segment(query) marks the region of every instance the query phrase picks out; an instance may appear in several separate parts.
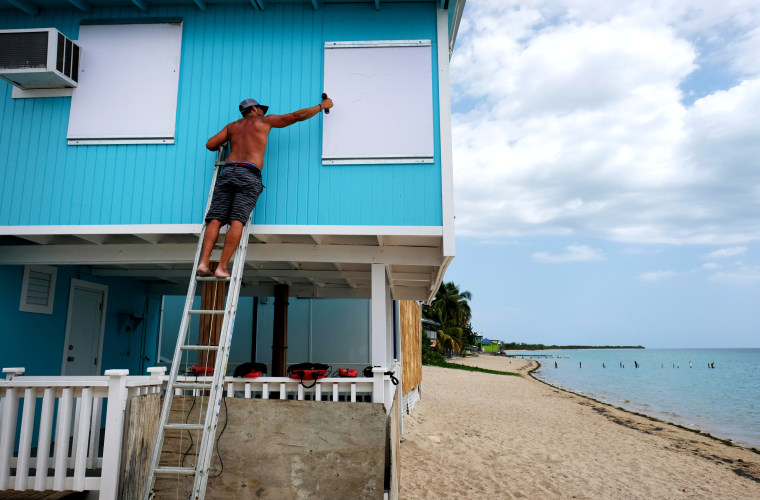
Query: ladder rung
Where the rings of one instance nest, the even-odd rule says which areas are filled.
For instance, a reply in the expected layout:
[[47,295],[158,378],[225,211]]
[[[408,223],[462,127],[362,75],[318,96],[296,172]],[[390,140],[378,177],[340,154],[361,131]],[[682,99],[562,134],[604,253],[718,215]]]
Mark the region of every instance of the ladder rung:
[[212,382],[206,383],[194,383],[180,382],[176,382],[173,386],[173,388],[178,389],[199,389],[210,390],[213,386]]
[[218,350],[220,346],[214,345],[183,345],[182,344],[181,349],[186,350],[193,350],[197,351],[206,350]]
[[196,280],[199,281],[230,281],[232,277],[226,277],[222,278],[214,276],[200,276],[196,275]]
[[157,467],[154,472],[157,474],[177,474],[194,475],[197,470],[193,467]]
[[184,423],[175,423],[173,424],[167,424],[163,427],[166,429],[173,430],[200,430],[204,429],[204,424]]
[[196,314],[198,315],[202,314],[219,315],[223,315],[225,312],[225,310],[189,310],[188,313],[192,315],[192,314]]

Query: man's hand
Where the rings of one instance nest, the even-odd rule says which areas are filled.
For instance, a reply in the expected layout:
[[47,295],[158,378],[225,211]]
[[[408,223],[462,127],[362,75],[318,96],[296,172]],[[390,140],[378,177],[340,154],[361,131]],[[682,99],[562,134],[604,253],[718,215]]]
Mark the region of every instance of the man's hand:
[[333,107],[333,100],[328,97],[321,101],[321,108],[324,110],[328,110]]

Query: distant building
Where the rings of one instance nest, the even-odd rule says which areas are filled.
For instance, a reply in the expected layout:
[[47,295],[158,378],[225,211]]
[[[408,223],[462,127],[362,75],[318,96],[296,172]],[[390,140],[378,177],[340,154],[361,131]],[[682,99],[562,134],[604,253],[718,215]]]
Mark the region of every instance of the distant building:
[[479,343],[480,350],[484,352],[498,352],[499,348],[499,340],[491,340],[484,337]]

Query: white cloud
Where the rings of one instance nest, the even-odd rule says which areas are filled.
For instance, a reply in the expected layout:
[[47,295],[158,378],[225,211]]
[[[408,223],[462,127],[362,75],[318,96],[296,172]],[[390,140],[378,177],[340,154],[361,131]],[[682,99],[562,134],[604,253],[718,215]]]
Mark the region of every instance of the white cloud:
[[728,48],[729,52],[733,55],[731,62],[732,69],[737,73],[742,75],[753,76],[760,74],[760,60],[757,56],[760,51],[760,26],[755,28],[746,33]]
[[626,253],[634,255],[654,255],[659,254],[663,251],[659,248],[650,248],[634,247],[636,248],[630,247],[632,248],[625,248],[622,250]]
[[[468,3],[452,64],[455,110],[453,125],[457,234],[475,236],[520,236],[530,234],[580,235],[637,243],[692,243],[734,245],[760,239],[760,222],[756,204],[760,191],[760,78],[747,80],[685,106],[680,86],[707,56],[726,57],[737,62],[741,54],[757,57],[739,41],[754,40],[753,30],[760,24],[760,7],[705,1],[641,1],[624,4],[583,0],[559,2],[484,1]],[[729,44],[731,49],[716,55],[714,51]]]
[[559,254],[553,254],[549,252],[536,252],[531,254],[531,258],[537,262],[548,263],[584,262],[604,260],[604,255],[602,251],[593,248],[586,245],[570,245],[566,247],[566,252]]
[[760,284],[760,266],[742,266],[738,269],[733,271],[725,271],[716,273],[710,276],[710,280],[716,282],[731,284],[749,285],[756,284]]
[[723,267],[716,263],[709,262],[703,264],[702,267],[703,270],[714,270],[719,269]]
[[656,271],[646,272],[639,275],[638,279],[649,282],[660,281],[674,277],[679,273],[675,272],[677,271],[668,270],[664,271]]
[[747,246],[740,246],[734,247],[722,248],[714,251],[707,254],[703,255],[703,258],[708,259],[720,259],[732,257],[744,254],[747,250]]

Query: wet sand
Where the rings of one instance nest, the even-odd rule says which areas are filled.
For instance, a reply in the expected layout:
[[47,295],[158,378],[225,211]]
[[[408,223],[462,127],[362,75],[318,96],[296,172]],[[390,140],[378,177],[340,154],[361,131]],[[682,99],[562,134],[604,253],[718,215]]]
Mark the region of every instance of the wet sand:
[[653,499],[692,498],[760,499],[760,454],[667,423],[631,413],[550,386],[531,377],[528,372],[536,365],[534,361],[484,355],[462,359],[457,362],[498,370],[518,372],[522,377],[510,377],[427,366],[423,367],[422,398],[411,415],[405,416],[400,455],[400,497],[404,499],[461,498],[485,499],[536,498]]

